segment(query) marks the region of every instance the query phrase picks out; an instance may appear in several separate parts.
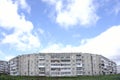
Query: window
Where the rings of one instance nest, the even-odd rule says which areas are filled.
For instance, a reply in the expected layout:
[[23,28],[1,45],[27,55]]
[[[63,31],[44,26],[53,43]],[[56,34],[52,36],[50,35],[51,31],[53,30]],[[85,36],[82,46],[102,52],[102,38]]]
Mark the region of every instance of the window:
[[65,68],[61,68],[61,70],[71,70],[71,68],[67,68],[69,67]]
[[45,74],[45,72],[39,72],[39,74]]
[[76,70],[82,70],[82,67],[77,67]]
[[81,57],[81,54],[78,54],[75,56],[80,57]]
[[78,65],[83,65],[80,63],[75,63]]
[[61,62],[70,62],[70,60],[61,60]]
[[66,56],[66,58],[70,58],[70,56]]
[[61,66],[70,66],[72,64],[61,64]]
[[60,74],[59,70],[58,72],[51,72],[51,75],[59,75]]
[[45,71],[45,68],[41,68],[43,67],[39,68],[40,71]]
[[60,60],[51,60],[51,62],[60,62]]
[[61,74],[71,74],[71,72],[61,72]]
[[78,59],[82,58],[80,54],[76,55],[76,58]]
[[79,75],[82,75],[84,73],[81,71],[77,71],[78,76]]
[[45,59],[39,59],[39,61],[45,61]]
[[44,66],[46,64],[44,63],[39,63],[38,66]]
[[81,61],[81,59],[76,59],[76,61]]
[[51,68],[52,71],[60,71],[60,68]]
[[51,66],[61,66],[61,64],[51,64]]

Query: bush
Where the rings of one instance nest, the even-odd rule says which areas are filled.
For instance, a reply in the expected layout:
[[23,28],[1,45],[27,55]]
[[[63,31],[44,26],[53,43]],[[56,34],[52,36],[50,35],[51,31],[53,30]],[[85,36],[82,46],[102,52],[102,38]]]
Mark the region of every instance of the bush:
[[70,77],[47,77],[33,76],[16,76],[2,75],[0,76],[0,80],[120,80],[120,74],[115,74],[117,75],[113,75],[99,76],[84,76]]

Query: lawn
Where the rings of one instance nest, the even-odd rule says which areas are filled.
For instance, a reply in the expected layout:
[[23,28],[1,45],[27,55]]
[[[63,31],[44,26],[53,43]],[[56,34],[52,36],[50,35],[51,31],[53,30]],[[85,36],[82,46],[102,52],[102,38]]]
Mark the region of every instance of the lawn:
[[99,76],[85,76],[71,77],[46,77],[32,76],[12,76],[2,75],[0,76],[0,80],[120,80],[120,74],[116,74],[118,75],[113,75]]

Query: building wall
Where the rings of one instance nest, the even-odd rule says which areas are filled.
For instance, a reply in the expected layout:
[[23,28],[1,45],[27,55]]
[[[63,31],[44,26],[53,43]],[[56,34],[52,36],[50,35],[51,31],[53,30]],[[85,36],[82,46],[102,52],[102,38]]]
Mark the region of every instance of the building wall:
[[19,64],[20,67],[19,69],[20,75],[24,76],[22,75],[27,76],[33,76],[37,75],[36,70],[37,72],[37,58],[36,54],[29,54],[27,55],[23,55],[19,56],[19,60],[20,66]]
[[31,76],[71,76],[88,75],[100,75],[115,74],[116,72],[116,64],[112,61],[100,55],[85,53],[40,53],[36,54],[31,54],[18,56],[10,60],[10,74],[13,75]]
[[20,66],[20,75],[28,76],[29,74],[29,67],[30,67],[29,63],[30,65],[29,60],[29,55],[24,55],[20,56],[20,59],[19,60],[21,65]]
[[86,75],[92,75],[92,67],[91,54],[86,53],[81,55],[83,55],[83,66],[84,70],[83,74]]
[[103,56],[99,56],[100,60],[99,64],[100,62],[100,73],[101,75],[112,74],[116,74],[117,72],[116,63],[108,59]]
[[92,75],[100,75],[100,69],[101,71],[100,62],[100,56],[95,54],[93,55],[91,55],[91,59],[92,69]]
[[9,65],[7,61],[0,61],[0,74],[9,74]]
[[84,75],[84,60],[82,59],[84,59],[82,54],[80,53],[76,53],[78,54],[73,54],[76,56],[75,60],[75,64],[77,65],[73,66],[77,69],[75,69],[76,75]]
[[120,74],[120,65],[118,65],[117,68],[117,74]]
[[47,73],[49,70],[48,71],[49,68],[47,63],[49,63],[47,59],[49,59],[49,57],[47,55],[43,54],[38,54],[36,60],[37,60],[36,67],[37,65],[36,70],[37,70],[36,73],[38,76],[45,76],[46,72],[46,70],[48,70]]
[[48,62],[49,60],[48,66],[49,64],[49,72],[50,70],[49,76],[71,76],[75,75],[74,68],[75,70],[74,66],[74,62],[73,64],[74,57],[75,58],[73,54],[69,55],[71,54],[66,54],[64,53],[60,54],[56,54],[52,53],[54,54],[48,54],[49,57]]
[[10,75],[20,75],[20,66],[19,62],[20,64],[19,57],[20,56],[18,56],[14,58],[9,61],[10,71]]

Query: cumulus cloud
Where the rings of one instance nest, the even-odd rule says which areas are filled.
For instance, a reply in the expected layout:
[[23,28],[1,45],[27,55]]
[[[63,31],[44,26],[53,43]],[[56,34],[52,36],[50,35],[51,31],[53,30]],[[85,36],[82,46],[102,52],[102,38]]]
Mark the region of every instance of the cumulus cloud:
[[15,32],[15,33],[8,35],[6,35],[2,42],[3,44],[7,43],[11,45],[9,46],[13,46],[18,49],[18,50],[23,51],[29,50],[35,48],[39,48],[40,47],[40,43],[38,37],[37,36],[30,34],[32,33],[27,33]]
[[62,0],[42,0],[45,2],[49,3],[49,4],[54,6],[55,7],[56,15],[56,22],[62,26],[66,28],[70,27],[71,26],[78,25],[76,24],[85,26],[87,25],[91,25],[94,24],[98,21],[99,17],[96,13],[96,7],[94,3],[93,4],[93,0],[64,0],[66,1]]
[[88,53],[99,54],[111,59],[116,61],[116,62],[120,64],[120,58],[119,60],[120,54],[120,35],[119,37],[120,31],[120,25],[116,26],[113,26],[104,32],[97,36],[93,38],[89,39],[85,39],[81,40],[81,42],[82,44],[78,46],[66,45],[66,46],[62,44],[58,43],[60,44],[53,44],[49,46],[45,49],[44,48],[43,52],[83,52]]
[[20,15],[18,14],[19,6],[23,6],[25,8],[24,6],[26,5],[25,0],[19,0],[23,2],[20,3],[21,5],[18,4],[18,2],[15,1],[14,3],[12,0],[0,0],[0,27],[12,33],[8,34],[5,31],[4,33],[3,37],[4,35],[4,37],[1,42],[3,44],[8,44],[12,45],[12,47],[16,48],[18,50],[24,50],[29,49],[36,48],[40,47],[40,42],[38,38],[38,36],[34,35],[32,32],[32,31],[34,27],[32,23],[32,22],[29,21],[25,19],[24,13],[23,15]]
[[120,47],[120,36],[119,38],[120,30],[120,25],[116,26],[114,26],[109,29],[106,31],[102,33],[96,37],[91,39],[87,39],[86,43],[84,45],[80,46],[80,49],[85,52],[89,52],[101,54],[107,57],[113,58],[114,57],[117,55],[119,55]]

